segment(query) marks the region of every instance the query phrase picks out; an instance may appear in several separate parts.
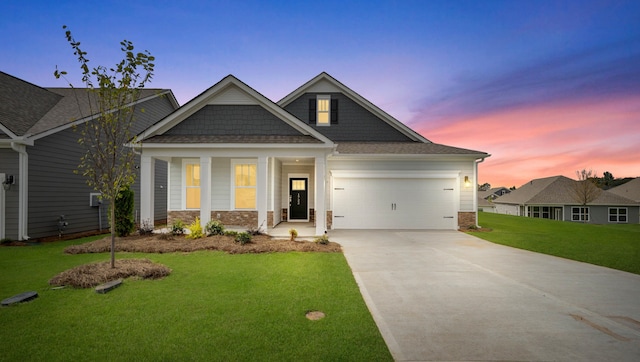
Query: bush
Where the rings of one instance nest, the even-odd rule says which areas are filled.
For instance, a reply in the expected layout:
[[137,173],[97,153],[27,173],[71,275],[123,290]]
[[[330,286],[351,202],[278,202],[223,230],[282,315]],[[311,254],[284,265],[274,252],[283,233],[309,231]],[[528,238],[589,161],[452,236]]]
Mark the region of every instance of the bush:
[[202,226],[200,225],[200,221],[199,217],[195,217],[197,218],[188,226],[189,231],[190,229],[190,235],[189,233],[186,237],[190,239],[196,239],[201,238],[204,236]]
[[180,235],[184,234],[184,230],[185,226],[183,221],[179,219],[176,219],[171,225],[171,233],[174,235]]
[[135,230],[134,213],[134,193],[128,186],[121,191],[115,201],[115,227],[117,236],[124,237],[129,235]]
[[207,235],[225,235],[224,225],[220,221],[216,220],[210,220],[205,227],[205,231]]
[[245,231],[249,234],[253,236],[259,235],[263,235],[262,228],[263,224],[260,225],[260,226],[256,228],[254,227],[249,228]]
[[225,236],[230,236],[235,238],[238,234],[238,232],[233,230],[225,230],[224,233]]
[[239,232],[235,237],[235,241],[241,244],[241,245],[245,245],[246,243],[250,243],[252,239],[252,235],[250,233],[246,232]]
[[329,239],[326,233],[321,236],[314,239],[314,242],[324,245],[328,244],[329,243]]

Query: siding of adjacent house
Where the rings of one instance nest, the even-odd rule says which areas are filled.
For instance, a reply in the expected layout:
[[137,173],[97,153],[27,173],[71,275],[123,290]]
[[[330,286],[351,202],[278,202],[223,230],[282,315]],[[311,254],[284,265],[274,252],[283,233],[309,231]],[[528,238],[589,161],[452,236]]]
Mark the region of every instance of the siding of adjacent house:
[[[79,162],[82,151],[77,142],[79,135],[71,127],[34,141],[34,146],[27,146],[29,161],[29,182],[28,234],[31,239],[58,235],[58,222],[60,215],[64,215],[68,225],[63,233],[73,233],[97,230],[99,225],[98,208],[90,206],[90,193],[94,192],[87,186],[84,178],[74,173]],[[134,133],[147,127],[174,110],[168,99],[159,97],[138,105]],[[7,221],[6,238],[17,238],[17,209],[18,205],[17,196],[13,197],[14,192],[10,192],[11,196],[7,198]],[[157,220],[166,219],[166,210],[162,210],[162,205],[166,205],[166,197],[161,190],[156,190]],[[157,166],[156,185],[166,184],[166,168],[160,161]],[[107,204],[101,210],[103,228],[108,229]],[[134,185],[136,201],[136,210],[139,210],[139,186]],[[15,151],[9,151],[17,158]]]
[[286,106],[285,109],[310,126],[333,141],[335,142],[346,141],[389,142],[407,142],[411,141],[409,138],[372,113],[341,93],[320,93],[323,95],[330,94],[331,99],[338,99],[338,124],[333,124],[329,126],[318,126],[314,123],[309,124],[309,99],[315,99],[319,93],[304,93],[304,94]]

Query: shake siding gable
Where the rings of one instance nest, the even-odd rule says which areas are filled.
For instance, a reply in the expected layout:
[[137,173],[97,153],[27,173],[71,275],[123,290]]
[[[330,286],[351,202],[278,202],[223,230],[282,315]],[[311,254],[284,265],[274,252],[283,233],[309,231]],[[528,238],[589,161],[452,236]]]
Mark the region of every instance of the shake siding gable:
[[[413,142],[408,137],[381,119],[346,96],[342,93],[305,93],[284,107],[285,109],[310,126],[330,139],[335,142],[346,141],[385,142]],[[315,121],[310,121],[313,112],[310,111],[310,103],[314,102],[318,94],[330,94],[332,101],[336,100],[338,105],[337,122],[332,122],[331,126],[316,126]]]
[[301,135],[299,132],[259,105],[207,105],[165,133],[167,135]]

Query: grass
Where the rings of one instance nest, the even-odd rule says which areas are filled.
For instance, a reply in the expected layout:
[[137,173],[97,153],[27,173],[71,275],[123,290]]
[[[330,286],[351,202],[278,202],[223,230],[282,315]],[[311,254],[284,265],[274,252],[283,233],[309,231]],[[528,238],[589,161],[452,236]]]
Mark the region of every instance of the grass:
[[[108,260],[108,254],[65,255],[61,252],[66,246],[96,239],[87,238],[80,240],[52,243],[28,247],[0,247],[0,298],[4,299],[24,291],[37,290],[40,296],[34,301],[0,309],[0,360],[105,360],[114,361],[145,360],[244,361],[251,360],[314,361],[334,360],[349,361],[388,361],[392,358],[362,298],[344,257],[341,253],[281,253],[232,255],[214,251],[156,254],[132,253],[118,253],[116,258],[147,258],[170,267],[174,272],[163,280],[126,280],[122,286],[104,295],[95,293],[93,289],[70,289],[53,290],[47,283],[52,276],[67,269],[90,262]],[[304,317],[308,310],[319,310],[327,314],[323,320],[311,321]]]
[[491,232],[470,232],[475,236],[496,243],[598,265],[633,273],[640,274],[640,224],[614,224],[598,225],[522,217],[489,213],[479,213],[479,224],[484,228],[492,228]]

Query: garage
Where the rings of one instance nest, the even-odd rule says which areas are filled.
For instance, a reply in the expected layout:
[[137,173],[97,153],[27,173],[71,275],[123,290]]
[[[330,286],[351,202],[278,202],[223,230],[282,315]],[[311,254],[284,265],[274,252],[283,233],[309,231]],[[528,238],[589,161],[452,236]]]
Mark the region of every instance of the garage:
[[450,173],[438,174],[419,172],[395,172],[339,172],[333,174],[332,196],[333,200],[333,229],[444,229],[453,230],[457,228],[457,211],[456,207],[458,198],[457,177]]

